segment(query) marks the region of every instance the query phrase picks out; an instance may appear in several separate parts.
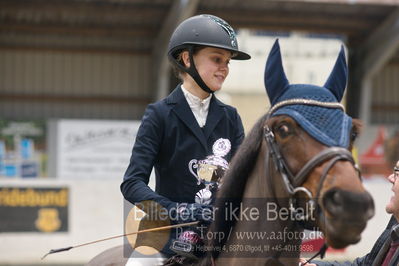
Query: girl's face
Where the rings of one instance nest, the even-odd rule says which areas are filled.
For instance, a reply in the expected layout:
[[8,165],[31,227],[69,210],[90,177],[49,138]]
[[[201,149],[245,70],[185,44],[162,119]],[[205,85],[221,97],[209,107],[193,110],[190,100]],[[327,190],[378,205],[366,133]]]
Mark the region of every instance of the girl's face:
[[216,91],[220,90],[224,81],[229,73],[229,63],[232,55],[230,51],[222,49],[210,47],[205,47],[194,54],[193,58],[198,72],[201,77],[205,83],[212,91]]

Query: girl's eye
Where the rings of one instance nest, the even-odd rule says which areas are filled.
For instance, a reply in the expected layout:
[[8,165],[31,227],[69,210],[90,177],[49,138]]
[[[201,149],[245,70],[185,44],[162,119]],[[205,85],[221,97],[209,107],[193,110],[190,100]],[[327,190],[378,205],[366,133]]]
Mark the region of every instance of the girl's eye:
[[224,64],[228,65],[230,64],[230,60],[223,61],[226,60],[220,57],[216,57],[212,59],[214,60],[213,61],[218,64],[226,63]]
[[221,63],[221,59],[217,57],[218,58],[216,58],[213,60],[217,63]]

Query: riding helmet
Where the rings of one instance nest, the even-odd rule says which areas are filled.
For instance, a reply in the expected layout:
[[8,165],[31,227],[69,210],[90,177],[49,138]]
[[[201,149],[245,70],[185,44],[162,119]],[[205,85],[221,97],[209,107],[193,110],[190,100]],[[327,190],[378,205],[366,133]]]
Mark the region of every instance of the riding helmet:
[[[193,56],[194,46],[205,46],[224,49],[232,52],[232,59],[241,60],[245,60],[250,59],[250,55],[239,50],[236,37],[236,33],[228,23],[222,19],[212,15],[204,14],[189,18],[182,22],[175,30],[170,39],[168,50],[168,56],[171,62],[183,71],[189,74],[203,90],[209,93],[213,93],[213,91],[207,86],[198,73],[194,63]],[[191,65],[188,67],[183,66],[177,59],[178,54],[183,50],[187,50],[189,53]]]
[[243,60],[250,59],[250,55],[239,50],[238,47],[235,31],[227,22],[220,18],[212,15],[204,14],[202,15],[198,15],[185,20],[176,28],[170,39],[168,50],[168,55],[175,58],[179,51],[186,48],[191,45],[195,45],[208,46],[225,49],[234,53],[232,59]]

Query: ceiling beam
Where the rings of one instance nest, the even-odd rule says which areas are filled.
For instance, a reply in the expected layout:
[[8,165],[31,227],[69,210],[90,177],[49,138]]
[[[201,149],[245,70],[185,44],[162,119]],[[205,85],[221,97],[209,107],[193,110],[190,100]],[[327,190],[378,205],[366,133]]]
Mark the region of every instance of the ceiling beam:
[[361,52],[364,56],[364,61],[361,69],[366,77],[370,78],[376,74],[389,60],[395,54],[399,47],[399,6],[393,10],[389,17],[372,33],[361,48]]
[[32,33],[37,34],[45,34],[68,35],[84,36],[107,37],[150,37],[154,36],[155,28],[147,26],[124,26],[94,25],[81,25],[77,24],[73,25],[56,23],[50,24],[19,23],[11,22],[0,22],[0,32]]
[[293,1],[297,2],[314,3],[327,3],[331,4],[335,3],[340,4],[364,4],[371,5],[369,4],[388,5],[393,5],[397,4],[397,0],[290,0]]
[[155,99],[159,99],[164,98],[168,94],[170,90],[169,86],[170,74],[170,68],[169,63],[167,57],[167,50],[170,38],[173,32],[177,25],[187,18],[195,14],[197,7],[199,3],[199,0],[175,0],[172,6],[169,10],[169,13],[166,18],[162,24],[163,25],[159,32],[153,47],[152,55],[153,73],[153,79],[156,85],[156,92]]
[[23,16],[25,14],[35,14],[35,17],[39,17],[43,15],[48,18],[54,16],[58,16],[59,19],[71,17],[82,17],[82,14],[87,15],[90,17],[97,16],[115,16],[119,18],[122,16],[131,16],[132,12],[138,16],[148,16],[153,15],[155,16],[164,15],[170,4],[167,2],[153,3],[152,1],[147,3],[141,3],[114,1],[82,1],[60,0],[0,0],[0,15],[8,14],[13,15],[18,14]]
[[65,46],[61,47],[53,45],[48,44],[36,46],[31,44],[23,44],[19,43],[7,44],[3,44],[2,45],[0,41],[0,51],[10,51],[33,52],[40,52],[63,53],[100,54],[110,54],[123,55],[146,56],[150,56],[152,52],[148,49],[129,48],[125,48],[119,47],[120,48],[96,47],[79,47]]
[[44,102],[59,103],[90,104],[99,104],[103,103],[108,104],[135,104],[146,105],[150,103],[150,99],[145,97],[130,96],[126,97],[127,96],[119,97],[121,96],[99,95],[91,95],[87,96],[81,95],[66,95],[44,94],[29,94],[7,93],[0,93],[0,102],[21,102],[19,101],[28,102],[35,102],[46,103]]
[[380,21],[383,14],[379,15],[378,14],[357,16],[354,14],[337,13],[331,12],[320,13],[316,10],[312,12],[312,11],[299,10],[295,12],[291,11],[275,10],[257,10],[221,9],[223,10],[207,9],[202,8],[198,11],[202,13],[211,13],[217,16],[222,16],[227,20],[233,22],[267,24],[271,22],[276,23],[299,24],[310,25],[314,24],[329,25],[336,25],[340,27],[344,26],[356,29],[361,29],[365,27],[375,25]]
[[261,10],[245,9],[247,10],[231,9],[212,9],[202,8],[198,11],[201,13],[210,13],[222,17],[231,23],[234,27],[265,27],[281,25],[282,28],[291,28],[294,30],[298,28],[325,28],[336,29],[341,32],[359,32],[365,29],[376,27],[383,16],[383,14],[364,15],[360,16],[353,14],[342,14],[331,12],[318,13],[316,9],[314,12],[302,10],[294,12],[294,11]]
[[353,29],[346,27],[338,28],[333,26],[319,25],[311,25],[289,24],[274,23],[264,24],[240,23],[235,23],[234,21],[230,24],[236,29],[243,28],[253,30],[260,30],[282,32],[289,32],[296,31],[316,33],[322,33],[342,35],[346,35],[351,38],[359,38],[363,37],[367,33],[365,32]]
[[354,47],[350,47],[349,63],[350,77],[348,86],[347,105],[349,112],[351,115],[362,119],[366,124],[370,122],[371,99],[372,81],[373,76],[377,74],[387,63],[393,56],[399,47],[399,7],[396,7],[391,13],[367,38],[363,43]]

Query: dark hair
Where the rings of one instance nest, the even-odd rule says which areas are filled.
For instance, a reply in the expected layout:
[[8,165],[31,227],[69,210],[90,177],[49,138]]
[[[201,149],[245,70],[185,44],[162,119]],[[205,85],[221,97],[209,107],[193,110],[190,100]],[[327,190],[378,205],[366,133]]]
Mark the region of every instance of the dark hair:
[[[182,80],[182,75],[187,72],[185,72],[181,69],[173,62],[172,62],[169,57],[169,60],[172,70],[174,74],[178,79]],[[177,52],[176,53],[176,60],[178,64],[184,66],[184,63],[182,59],[182,53],[185,51],[189,52],[188,51],[187,49],[183,49]],[[193,56],[195,55],[201,50],[207,47],[206,46],[194,45],[193,46]]]

